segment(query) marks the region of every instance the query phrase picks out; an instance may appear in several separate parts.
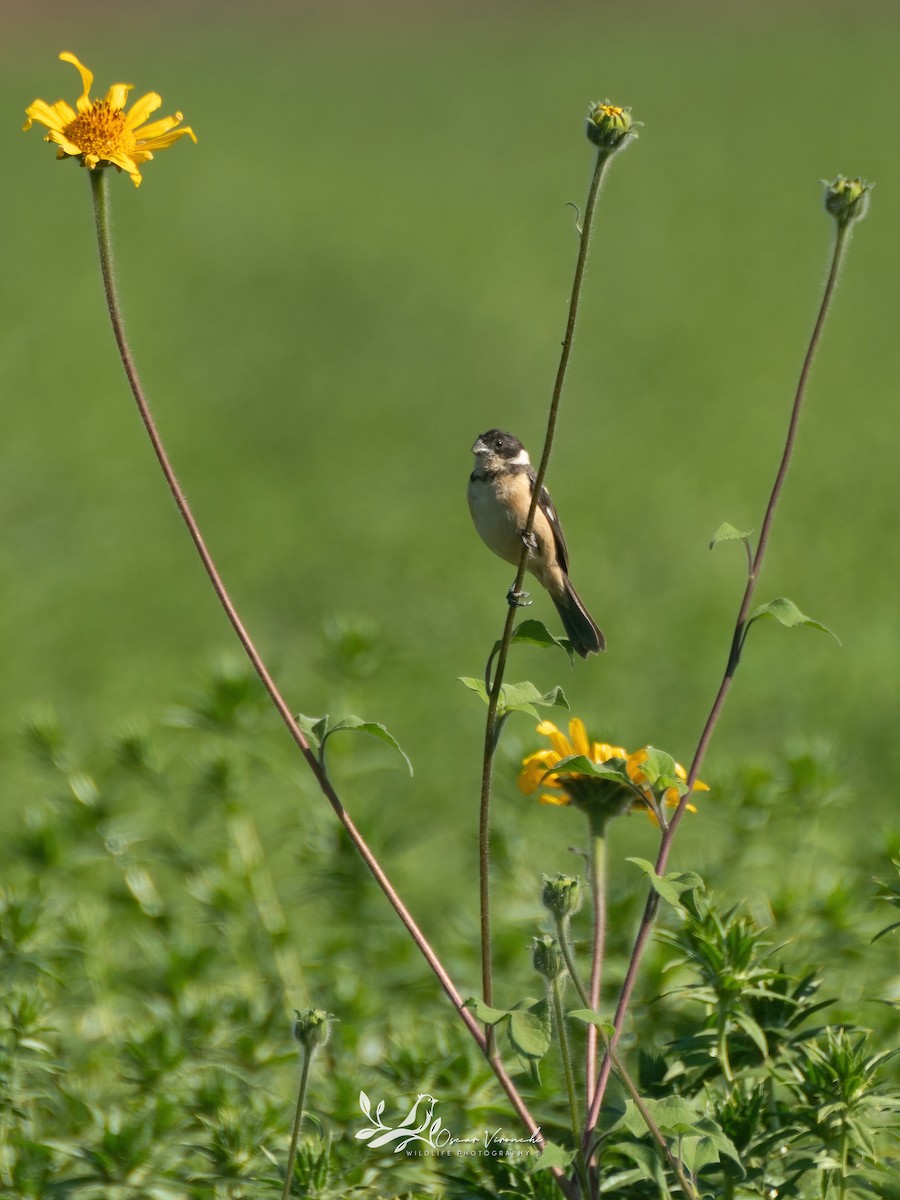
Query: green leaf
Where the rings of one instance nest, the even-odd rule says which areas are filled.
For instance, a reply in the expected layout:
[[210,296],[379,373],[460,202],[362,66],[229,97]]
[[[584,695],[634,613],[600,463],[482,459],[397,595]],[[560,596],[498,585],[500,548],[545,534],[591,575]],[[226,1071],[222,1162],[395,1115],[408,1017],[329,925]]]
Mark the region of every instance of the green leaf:
[[321,741],[323,749],[327,739],[337,732],[350,731],[365,733],[382,741],[395,750],[404,760],[411,776],[413,775],[413,766],[408,756],[394,737],[383,724],[364,720],[352,715],[340,720],[324,732]]
[[607,1035],[611,1037],[615,1032],[615,1027],[612,1023],[605,1020],[594,1009],[571,1009],[567,1014],[568,1017],[576,1019],[595,1026]]
[[534,705],[557,706],[569,709],[568,702],[561,688],[557,687],[543,694],[529,680],[519,683],[505,684],[501,686],[499,709],[501,713],[516,711],[525,712],[539,719],[540,715]]
[[754,531],[753,530],[741,531],[734,526],[727,522],[723,522],[718,528],[714,534],[709,544],[709,549],[712,550],[718,543],[731,540],[742,540],[750,550],[750,537]]
[[756,621],[766,617],[772,617],[786,627],[794,627],[800,625],[805,625],[819,630],[829,635],[840,645],[840,639],[828,627],[814,619],[802,613],[796,605],[789,599],[781,597],[760,606],[752,613],[747,622],[747,629]]
[[551,1024],[546,1001],[542,1001],[530,1008],[513,1010],[509,1013],[508,1036],[515,1053],[526,1059],[541,1060],[551,1045]]
[[680,780],[676,773],[676,763],[673,757],[664,751],[648,746],[646,750],[646,759],[640,763],[640,772],[646,776],[651,785],[659,784],[661,788],[672,786],[677,786],[682,794],[685,788],[684,781]]
[[479,997],[468,997],[464,1003],[464,1007],[471,1009],[477,1020],[485,1024],[494,1025],[509,1015],[510,1010],[495,1008],[487,1005]]
[[559,763],[552,767],[552,773],[565,775],[570,774],[588,775],[597,778],[616,781],[627,785],[631,782],[623,765],[615,766],[610,764],[620,760],[610,760],[604,764],[597,764],[585,756],[579,755],[573,755],[562,759]]
[[756,1021],[747,1014],[739,1011],[734,1013],[734,1019],[738,1025],[751,1039],[756,1045],[764,1057],[768,1058],[768,1044],[764,1031]]
[[656,872],[652,863],[641,858],[631,857],[626,860],[632,862],[647,875],[655,891],[672,906],[680,910],[684,908],[681,899],[683,893],[690,892],[703,887],[703,880],[696,872],[673,872],[664,877],[659,876]]
[[459,681],[472,691],[481,697],[483,701],[487,704],[489,700],[488,694],[483,680],[470,677],[458,677]]
[[327,714],[320,719],[302,714],[296,714],[294,718],[295,722],[310,742],[314,744],[316,749],[320,748],[327,730],[329,718]]
[[[664,1135],[671,1136],[691,1135],[698,1132],[697,1125],[700,1116],[687,1100],[676,1096],[672,1096],[659,1099],[645,1099],[644,1104],[653,1121]],[[624,1122],[627,1129],[636,1137],[645,1134],[647,1127],[643,1117],[630,1098],[626,1103]]]
[[544,1145],[539,1156],[531,1167],[531,1171],[538,1171],[559,1168],[566,1171],[574,1158],[574,1151],[566,1149],[552,1142],[547,1141]]
[[[501,686],[497,715],[502,716],[513,711],[522,711],[540,720],[540,715],[535,706],[557,706],[568,709],[569,705],[566,697],[560,686],[542,694],[536,686],[528,680],[520,683],[505,684]],[[470,677],[458,677],[463,684],[482,698],[486,704],[489,700],[489,696],[483,680]]]
[[[530,619],[522,622],[514,629],[510,644],[525,644],[532,645],[542,648],[558,648],[564,651],[571,661],[575,660],[570,640],[554,636],[542,622],[536,619]],[[499,648],[499,641],[495,647],[495,653]]]

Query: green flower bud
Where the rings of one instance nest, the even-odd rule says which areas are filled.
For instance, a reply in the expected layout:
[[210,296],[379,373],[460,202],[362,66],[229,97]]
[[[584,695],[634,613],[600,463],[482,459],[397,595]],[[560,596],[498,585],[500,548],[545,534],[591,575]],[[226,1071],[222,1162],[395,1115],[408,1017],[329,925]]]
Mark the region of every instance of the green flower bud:
[[332,1016],[323,1010],[309,1009],[301,1011],[295,1009],[295,1020],[293,1024],[293,1036],[307,1051],[311,1053],[325,1045],[329,1036]]
[[620,147],[630,136],[635,137],[636,133],[632,128],[633,123],[630,110],[616,106],[606,101],[593,103],[589,107],[586,129],[588,139],[602,151],[611,152]]
[[534,938],[532,944],[533,963],[535,970],[549,980],[553,980],[559,977],[566,969],[564,959],[556,939],[549,935]]
[[869,195],[872,185],[859,178],[850,179],[839,175],[831,184],[826,184],[825,205],[826,211],[833,215],[841,228],[855,220],[861,219],[867,212],[869,201]]
[[566,919],[575,913],[580,909],[582,898],[581,882],[579,878],[566,875],[561,873],[551,878],[545,876],[542,894],[542,904],[554,917],[560,920]]

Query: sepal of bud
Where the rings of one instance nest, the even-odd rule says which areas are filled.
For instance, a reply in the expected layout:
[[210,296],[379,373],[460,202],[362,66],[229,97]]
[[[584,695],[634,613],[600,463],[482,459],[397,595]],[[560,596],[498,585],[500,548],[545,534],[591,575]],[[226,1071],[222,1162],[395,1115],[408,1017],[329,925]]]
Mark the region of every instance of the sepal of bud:
[[293,1036],[309,1053],[313,1052],[326,1044],[330,1033],[330,1024],[333,1019],[331,1015],[324,1010],[308,1009],[301,1011],[295,1009],[295,1019],[293,1025]]
[[602,151],[609,153],[621,147],[628,138],[638,136],[634,128],[630,109],[620,107],[612,104],[608,101],[590,103],[586,124],[587,138]]
[[536,971],[551,981],[559,977],[566,969],[563,955],[555,938],[550,935],[545,935],[533,938],[532,945],[533,964]]
[[560,873],[553,877],[544,877],[542,896],[542,905],[558,920],[566,920],[580,909],[582,900],[581,880],[577,877],[567,875]]
[[859,178],[851,179],[839,175],[833,182],[827,183],[824,203],[827,212],[834,216],[840,229],[853,221],[861,219],[867,212],[869,204],[869,193],[873,185]]

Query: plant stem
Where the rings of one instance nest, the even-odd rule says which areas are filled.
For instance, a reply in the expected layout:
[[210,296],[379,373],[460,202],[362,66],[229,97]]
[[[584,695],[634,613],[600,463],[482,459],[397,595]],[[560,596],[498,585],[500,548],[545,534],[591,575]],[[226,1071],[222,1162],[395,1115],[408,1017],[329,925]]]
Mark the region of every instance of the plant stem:
[[281,1200],[288,1200],[290,1193],[300,1129],[301,1124],[310,1067],[314,1051],[304,1046],[300,1081],[293,1123],[289,1155]]
[[557,975],[550,983],[550,992],[555,1024],[558,1036],[569,1105],[571,1126],[576,1150],[575,1165],[585,1200],[590,1196],[586,1163],[583,1150],[579,1147],[580,1126],[577,1096],[571,1055],[562,997],[562,975]]
[[[792,406],[784,448],[764,516],[756,551],[753,557],[746,586],[739,609],[724,674],[699,739],[686,782],[686,791],[662,835],[655,867],[657,875],[665,873],[675,833],[687,807],[691,791],[698,778],[712,736],[721,714],[741,657],[753,600],[768,546],[774,517],[792,459],[808,380],[849,240],[849,223],[838,227],[833,246],[829,270],[816,318],[804,358]],[[614,1048],[623,1028],[641,961],[658,908],[659,894],[650,890],[617,1006],[611,1043]],[[586,1145],[597,1121],[609,1075],[610,1063],[608,1053],[602,1062],[585,1132]]]
[[[97,168],[88,172],[91,184],[101,271],[112,328],[126,375],[142,421],[173,498],[222,608],[276,710],[316,779],[318,785],[366,866],[391,905],[482,1053],[487,1053],[487,1039],[450,977],[345,809],[316,755],[312,750],[239,616],[208,549],[172,466],[144,394],[125,333],[115,278],[107,168]],[[491,1062],[494,1072],[515,1111],[530,1134],[535,1135],[542,1146],[544,1139],[512,1080],[499,1063]],[[555,1171],[558,1179],[564,1173]]]
[[[669,1149],[665,1139],[639,1094],[636,1084],[616,1051],[612,1049],[611,1054],[612,1064],[617,1074],[634,1101],[654,1141],[665,1159],[681,1181],[681,1165]],[[588,992],[580,978],[572,953],[568,937],[568,921],[561,918],[556,918],[556,929],[557,939],[570,978],[582,1003],[587,1008],[597,1011],[597,1007],[591,1004]],[[608,1037],[594,1026],[589,1024],[589,1028],[599,1032],[603,1038],[607,1051],[610,1050]],[[686,1191],[689,1200],[695,1200],[694,1191]]]
[[[589,865],[592,900],[593,928],[592,961],[588,1007],[599,1012],[602,986],[602,974],[605,950],[606,928],[606,843],[605,824],[591,830],[591,853]],[[596,1058],[598,1031],[595,1025],[589,1024],[586,1036],[586,1101],[589,1111],[592,1098],[596,1069]]]
[[[490,909],[490,810],[493,760],[498,738],[498,709],[516,613],[516,606],[510,602],[496,658],[496,665],[490,687],[484,739],[480,802],[479,836],[480,910],[483,999],[488,1006],[493,1003],[491,918]],[[528,546],[534,524],[538,501],[550,460],[561,398],[573,341],[595,211],[605,169],[612,156],[608,153],[598,152],[587,200],[577,256],[564,338],[550,405],[543,451],[533,488],[531,503],[522,536],[522,549],[515,581],[510,594],[521,592],[527,566]]]

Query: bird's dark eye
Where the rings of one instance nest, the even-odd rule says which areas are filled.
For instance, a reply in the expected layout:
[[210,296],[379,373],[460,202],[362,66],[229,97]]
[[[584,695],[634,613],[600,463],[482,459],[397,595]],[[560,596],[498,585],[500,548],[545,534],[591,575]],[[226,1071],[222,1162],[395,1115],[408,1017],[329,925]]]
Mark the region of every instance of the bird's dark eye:
[[494,442],[495,449],[501,449],[504,443],[502,438],[496,438]]

